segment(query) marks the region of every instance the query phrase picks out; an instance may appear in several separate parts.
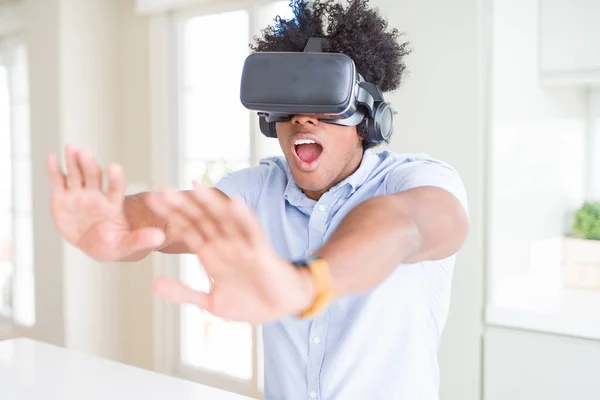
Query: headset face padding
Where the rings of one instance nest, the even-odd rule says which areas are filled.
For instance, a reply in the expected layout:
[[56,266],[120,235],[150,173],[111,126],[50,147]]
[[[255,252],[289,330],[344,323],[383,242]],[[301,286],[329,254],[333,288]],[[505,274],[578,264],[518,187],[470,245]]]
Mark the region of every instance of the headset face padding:
[[[393,129],[393,113],[390,106],[386,102],[381,102],[376,105],[373,118],[366,117],[367,141],[376,143],[386,141],[391,137]],[[259,119],[260,130],[266,137],[273,138],[277,138],[276,126],[276,122],[268,122],[263,115]]]
[[267,122],[266,118],[262,116],[259,119],[259,124],[261,131],[266,137],[273,138],[277,138],[276,126],[276,122]]

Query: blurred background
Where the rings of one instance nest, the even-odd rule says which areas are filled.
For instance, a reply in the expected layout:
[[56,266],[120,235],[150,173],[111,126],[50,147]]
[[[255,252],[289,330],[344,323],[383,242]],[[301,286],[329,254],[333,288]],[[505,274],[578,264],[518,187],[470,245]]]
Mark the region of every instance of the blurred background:
[[[148,290],[155,275],[179,276],[197,289],[207,284],[193,257],[155,255],[139,263],[100,265],[65,244],[56,233],[49,211],[50,186],[43,165],[47,152],[60,152],[67,142],[90,148],[101,163],[118,162],[125,167],[130,193],[155,189],[167,183],[189,189],[192,178],[215,182],[228,171],[255,164],[264,156],[281,154],[277,142],[262,137],[255,117],[239,103],[239,77],[250,39],[278,15],[289,16],[288,0],[0,0],[0,339],[28,337],[139,367],[261,398],[262,358],[260,330],[214,318],[196,309],[170,306],[154,299]],[[394,136],[388,148],[398,152],[424,152],[451,163],[460,173],[469,193],[472,228],[456,266],[450,315],[440,351],[441,400],[598,399],[600,386],[600,211],[591,203],[600,197],[600,0],[373,0],[394,27],[405,33],[414,50],[407,60],[409,72],[401,88],[387,97],[397,111]]]

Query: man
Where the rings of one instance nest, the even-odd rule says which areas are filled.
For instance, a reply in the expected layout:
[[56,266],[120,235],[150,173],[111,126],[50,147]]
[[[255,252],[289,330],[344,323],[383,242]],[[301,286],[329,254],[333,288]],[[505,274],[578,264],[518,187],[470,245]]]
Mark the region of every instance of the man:
[[[196,254],[212,281],[211,293],[199,293],[170,278],[156,281],[154,293],[170,301],[193,304],[223,318],[263,325],[266,399],[438,399],[437,349],[448,312],[452,274],[456,255],[468,233],[467,200],[459,175],[447,164],[424,155],[400,155],[389,152],[373,153],[364,121],[354,127],[331,123],[312,115],[293,115],[289,120],[275,123],[276,135],[285,156],[268,158],[256,166],[232,173],[210,188],[195,183],[193,191],[179,192],[170,189],[124,197],[124,174],[117,166],[108,166],[108,191],[101,191],[102,172],[88,151],[66,147],[67,175],[63,174],[56,156],[48,156],[47,167],[54,186],[51,209],[60,234],[70,243],[98,261],[138,261],[154,251]],[[345,7],[332,1],[294,2],[294,20],[277,19],[252,48],[258,52],[301,51],[311,37],[328,37],[330,52],[344,53],[352,59],[362,77],[387,92],[399,86],[407,48],[395,30],[388,31],[386,21],[363,0],[353,0]]]

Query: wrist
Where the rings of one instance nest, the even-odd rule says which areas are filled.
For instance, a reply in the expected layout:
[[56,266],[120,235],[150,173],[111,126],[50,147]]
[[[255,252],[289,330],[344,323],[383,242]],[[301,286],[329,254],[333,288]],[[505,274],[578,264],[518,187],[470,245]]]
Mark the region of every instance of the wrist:
[[314,279],[311,272],[308,268],[300,268],[294,267],[296,270],[298,275],[299,289],[300,294],[298,303],[299,305],[295,311],[296,314],[299,314],[305,310],[306,310],[313,304],[315,296],[315,290]]
[[299,311],[299,316],[303,318],[311,318],[321,313],[334,300],[335,296],[329,264],[325,259],[311,256],[292,262],[297,267],[301,284],[304,290],[303,302],[305,306]]

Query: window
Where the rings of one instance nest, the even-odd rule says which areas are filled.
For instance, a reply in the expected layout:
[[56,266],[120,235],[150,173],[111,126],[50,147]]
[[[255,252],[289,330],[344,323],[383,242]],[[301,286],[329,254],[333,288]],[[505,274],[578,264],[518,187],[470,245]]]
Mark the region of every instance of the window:
[[[600,91],[586,88],[576,71],[568,71],[567,75],[573,74],[575,84],[555,86],[545,83],[540,74],[540,45],[539,6],[515,8],[501,1],[494,1],[493,27],[489,156],[489,208],[487,250],[488,287],[486,320],[490,324],[586,337],[598,337],[600,289],[600,265],[600,243],[571,243],[574,213],[586,201],[600,200],[600,192],[597,188],[600,177],[597,161],[600,157],[600,124]],[[580,274],[575,285],[569,275],[588,271],[589,275]],[[568,10],[570,2],[555,3]],[[552,27],[561,35],[564,29]],[[594,252],[596,260],[590,261]]]
[[0,260],[0,317],[25,326],[32,326],[35,321],[34,298],[33,230],[31,200],[31,168],[29,134],[29,111],[27,57],[24,44],[17,38],[0,38]]
[[[244,108],[239,99],[239,86],[244,60],[250,53],[249,42],[277,16],[290,17],[292,13],[288,0],[267,2],[261,1],[243,8],[231,9],[219,2],[208,2],[204,8],[182,12],[174,17],[176,57],[176,120],[178,136],[173,141],[178,143],[175,157],[178,183],[179,188],[190,188],[193,179],[213,184],[229,172],[254,165],[263,157],[283,154],[276,139],[265,138],[259,130],[257,116]],[[175,344],[177,357],[177,373],[188,378],[251,396],[260,396],[262,388],[262,353],[260,349],[260,333],[246,324],[224,321],[194,307],[183,306],[179,311]],[[184,282],[199,290],[208,289],[208,280],[194,255],[182,255],[176,269]]]

